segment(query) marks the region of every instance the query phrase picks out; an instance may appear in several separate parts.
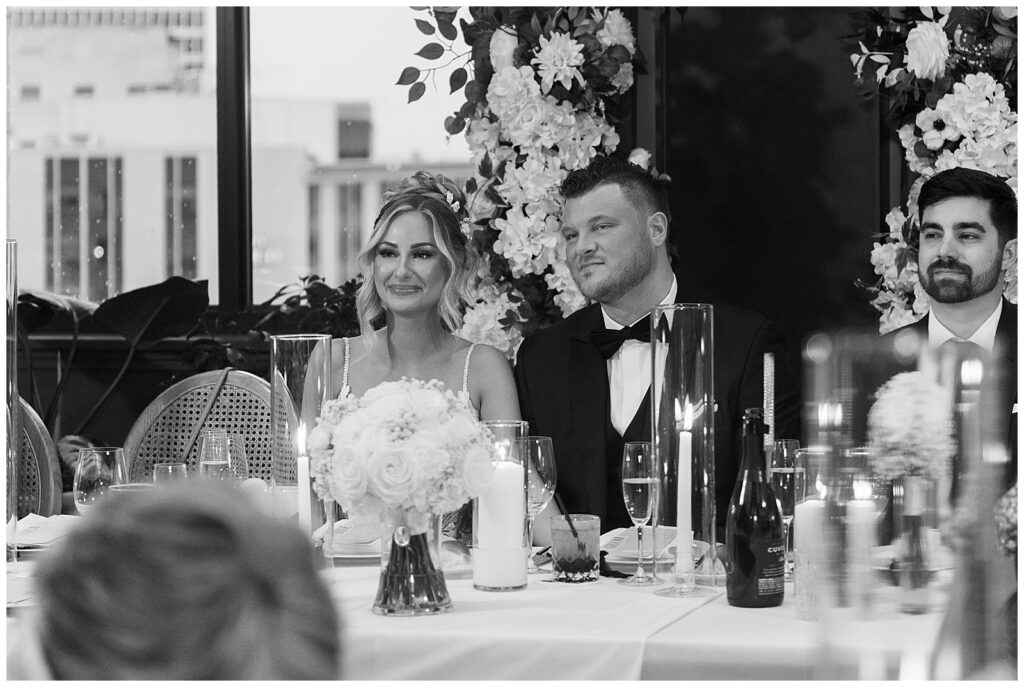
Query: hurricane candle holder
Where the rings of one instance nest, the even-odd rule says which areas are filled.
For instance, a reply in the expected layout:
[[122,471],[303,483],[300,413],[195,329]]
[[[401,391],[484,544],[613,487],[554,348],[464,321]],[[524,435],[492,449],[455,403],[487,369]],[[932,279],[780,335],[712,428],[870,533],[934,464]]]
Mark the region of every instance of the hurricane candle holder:
[[525,588],[527,584],[527,560],[532,544],[527,542],[528,520],[527,500],[528,490],[528,471],[515,441],[526,436],[529,427],[525,421],[489,421],[483,423],[491,432],[494,438],[494,471],[489,487],[473,500],[473,544],[472,551],[473,587],[487,591],[511,591]]
[[[676,540],[672,585],[654,592],[663,596],[696,596],[710,593],[710,588],[696,585],[697,574],[711,586],[720,584],[716,558],[714,448],[713,329],[713,306],[706,304],[674,304],[656,307],[651,313],[652,379],[651,389],[652,439],[660,482],[660,499],[652,527],[655,557],[668,545],[666,533],[658,525],[676,525]],[[693,540],[705,541],[710,547],[696,568],[693,557]]]
[[331,349],[331,336],[326,334],[299,334],[271,336],[271,424],[272,458],[271,489],[274,512],[277,517],[288,520],[294,518],[304,533],[312,539],[313,533],[322,527],[333,512],[333,503],[321,503],[312,489],[310,475],[308,438],[324,403],[330,397]]

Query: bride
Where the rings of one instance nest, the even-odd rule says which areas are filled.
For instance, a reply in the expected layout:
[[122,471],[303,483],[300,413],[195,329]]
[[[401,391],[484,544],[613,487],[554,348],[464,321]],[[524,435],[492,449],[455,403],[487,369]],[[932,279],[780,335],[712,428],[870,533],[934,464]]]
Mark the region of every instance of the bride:
[[461,228],[467,214],[463,192],[448,178],[421,171],[403,180],[396,188],[386,193],[369,242],[357,259],[365,279],[356,297],[361,336],[334,340],[332,344],[332,387],[358,398],[380,383],[405,377],[426,381],[438,379],[472,406],[482,420],[519,420],[520,412],[510,364],[501,352],[491,346],[471,343],[455,334],[462,322],[460,307],[468,301],[470,279],[475,275],[478,260]]

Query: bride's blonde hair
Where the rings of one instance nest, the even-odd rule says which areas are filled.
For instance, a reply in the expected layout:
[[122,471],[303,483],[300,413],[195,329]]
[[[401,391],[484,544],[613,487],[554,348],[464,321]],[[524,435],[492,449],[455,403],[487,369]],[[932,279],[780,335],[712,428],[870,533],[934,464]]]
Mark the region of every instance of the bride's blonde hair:
[[445,270],[446,279],[438,306],[438,311],[443,327],[450,332],[458,331],[462,323],[462,312],[470,297],[470,282],[476,272],[479,258],[470,246],[462,227],[468,218],[465,196],[456,184],[443,175],[420,171],[402,181],[384,194],[382,207],[374,223],[374,228],[367,245],[358,255],[358,264],[364,280],[356,296],[356,302],[361,333],[369,348],[375,343],[377,329],[384,325],[385,310],[373,279],[373,263],[377,248],[393,221],[406,212],[420,212],[431,226],[434,241],[446,261]]

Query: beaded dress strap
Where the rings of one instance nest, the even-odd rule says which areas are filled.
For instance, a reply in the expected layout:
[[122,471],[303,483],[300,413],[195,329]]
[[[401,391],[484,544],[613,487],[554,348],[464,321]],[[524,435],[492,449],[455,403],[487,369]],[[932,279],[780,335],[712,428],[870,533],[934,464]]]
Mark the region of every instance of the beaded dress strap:
[[348,336],[343,338],[344,353],[343,357],[342,388],[347,390],[348,386],[349,371],[350,359],[350,344]]
[[477,343],[472,343],[467,352],[466,358],[465,359],[463,376],[462,393],[468,395],[468,380],[469,374],[470,358]]

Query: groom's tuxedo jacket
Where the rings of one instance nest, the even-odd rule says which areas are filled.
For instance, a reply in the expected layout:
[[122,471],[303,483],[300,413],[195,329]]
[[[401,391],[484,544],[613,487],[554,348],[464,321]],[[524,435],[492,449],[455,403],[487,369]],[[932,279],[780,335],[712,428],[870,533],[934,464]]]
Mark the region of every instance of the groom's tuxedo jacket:
[[[602,531],[631,525],[622,500],[620,470],[623,441],[650,439],[650,402],[648,393],[623,437],[611,425],[607,362],[588,338],[591,331],[605,327],[599,304],[590,305],[560,322],[527,337],[518,351],[515,376],[523,418],[530,423],[530,433],[552,437],[557,469],[557,491],[569,512],[599,515]],[[780,330],[757,312],[716,304],[713,311],[715,424],[715,463],[716,521],[722,526],[739,469],[743,409],[763,406],[763,352],[775,353],[776,438],[800,438],[799,390]]]
[[[1007,489],[1017,481],[1017,415],[1013,411],[1017,403],[1017,324],[1017,306],[1004,299],[1002,304],[1003,308],[997,325],[996,340],[996,353],[998,357],[998,366],[999,378],[993,386],[1000,394],[996,426],[1006,434],[1008,447],[1011,458],[1007,471],[1006,484]],[[888,333],[884,337],[893,337],[896,332],[909,329],[917,332],[926,341],[928,336],[928,319],[930,314],[915,322]]]

